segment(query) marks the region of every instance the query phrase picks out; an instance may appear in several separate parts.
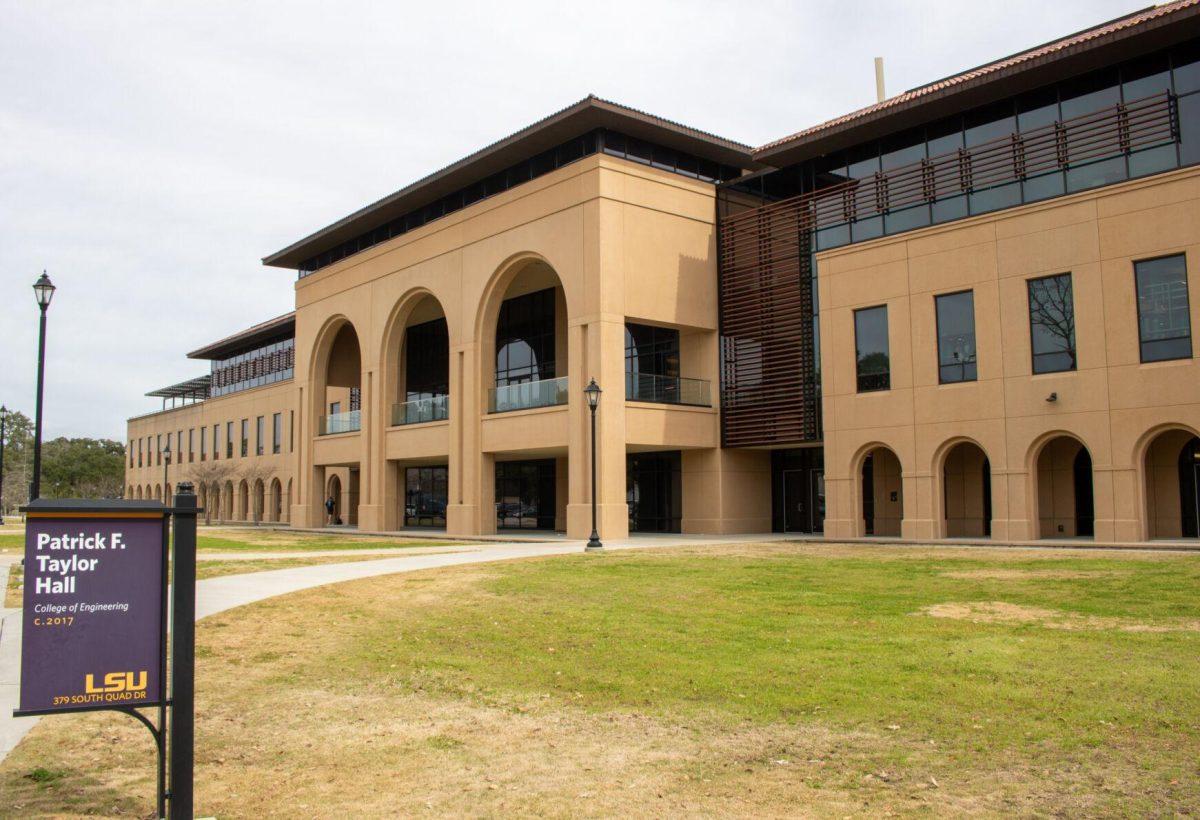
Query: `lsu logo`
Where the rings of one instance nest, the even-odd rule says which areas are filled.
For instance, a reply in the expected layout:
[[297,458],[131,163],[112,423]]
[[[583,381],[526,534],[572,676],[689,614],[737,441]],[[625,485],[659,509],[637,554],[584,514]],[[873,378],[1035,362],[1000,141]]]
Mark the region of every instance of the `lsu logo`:
[[94,679],[94,675],[88,673],[85,677],[85,691],[89,694],[120,692],[134,692],[146,690],[147,684],[147,672],[145,670],[138,672],[112,672],[104,675],[103,685],[97,686]]

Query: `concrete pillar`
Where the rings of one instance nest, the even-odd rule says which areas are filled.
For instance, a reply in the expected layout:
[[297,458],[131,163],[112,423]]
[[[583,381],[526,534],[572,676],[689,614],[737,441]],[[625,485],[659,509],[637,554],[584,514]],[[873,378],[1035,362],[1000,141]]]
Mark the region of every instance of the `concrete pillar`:
[[450,387],[448,469],[447,535],[473,535],[481,533],[481,456],[479,452],[480,426],[483,399],[480,394],[479,345],[475,342],[451,347],[449,383]]

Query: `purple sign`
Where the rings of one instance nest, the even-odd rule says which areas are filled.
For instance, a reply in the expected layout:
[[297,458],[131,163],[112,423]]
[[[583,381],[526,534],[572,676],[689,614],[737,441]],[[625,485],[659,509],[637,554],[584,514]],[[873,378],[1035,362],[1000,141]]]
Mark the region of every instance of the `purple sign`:
[[162,513],[46,513],[30,511],[27,520],[25,558],[20,713],[156,705],[162,700],[164,562],[163,558],[165,518]]

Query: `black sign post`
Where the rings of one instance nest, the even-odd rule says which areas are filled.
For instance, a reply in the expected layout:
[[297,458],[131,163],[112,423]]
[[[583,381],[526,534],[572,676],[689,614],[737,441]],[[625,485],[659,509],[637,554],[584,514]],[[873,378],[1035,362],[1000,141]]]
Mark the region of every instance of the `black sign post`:
[[196,543],[197,507],[191,483],[184,482],[179,485],[174,501],[174,532],[172,618],[172,705],[170,725],[170,817],[174,820],[190,820],[193,816],[195,625]]
[[[172,817],[191,817],[193,768],[195,564],[197,507],[190,483],[180,483],[173,508],[154,501],[36,499],[21,510],[27,514],[20,702],[15,717],[110,709],[125,712],[142,722],[153,735],[158,753],[157,816],[165,817],[168,798]],[[173,519],[175,536],[172,640],[174,652],[169,697],[167,690],[167,630],[169,527]],[[171,764],[171,784],[180,796],[180,806],[166,787],[168,756]],[[138,709],[158,707],[157,725]],[[171,709],[169,734],[166,710]]]

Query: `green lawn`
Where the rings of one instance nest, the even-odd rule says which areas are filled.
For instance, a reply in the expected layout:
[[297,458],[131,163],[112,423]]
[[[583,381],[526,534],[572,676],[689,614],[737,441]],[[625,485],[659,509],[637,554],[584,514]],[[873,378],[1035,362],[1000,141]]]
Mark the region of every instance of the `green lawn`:
[[[1152,560],[1086,556],[972,560],[968,558],[835,558],[779,551],[756,557],[617,553],[600,560],[549,560],[507,565],[467,600],[457,598],[382,620],[352,645],[343,661],[367,680],[393,665],[412,670],[412,680],[453,691],[469,687],[481,693],[548,692],[585,708],[646,708],[663,715],[718,711],[736,720],[797,721],[814,717],[844,727],[887,727],[1001,755],[1025,744],[1049,741],[1063,748],[1098,745],[1118,739],[1192,739],[1200,749],[1200,685],[1200,656],[1200,556]],[[997,602],[1128,620],[1127,626],[1188,627],[1164,632],[1046,628],[1038,623],[980,623],[923,615],[922,608],[946,602]],[[1033,571],[1044,577],[963,578],[964,569]]]
[[[220,816],[301,815],[329,805],[362,815],[554,816],[1021,815],[1193,814],[1200,798],[1200,554],[769,545],[566,556],[381,577],[305,591],[205,619],[198,629],[198,813]],[[148,754],[113,742],[139,735],[108,716],[45,720],[0,767],[0,787],[24,813],[141,811],[153,788]],[[32,776],[38,767],[63,774],[47,784]],[[103,769],[78,764],[104,754]]]

